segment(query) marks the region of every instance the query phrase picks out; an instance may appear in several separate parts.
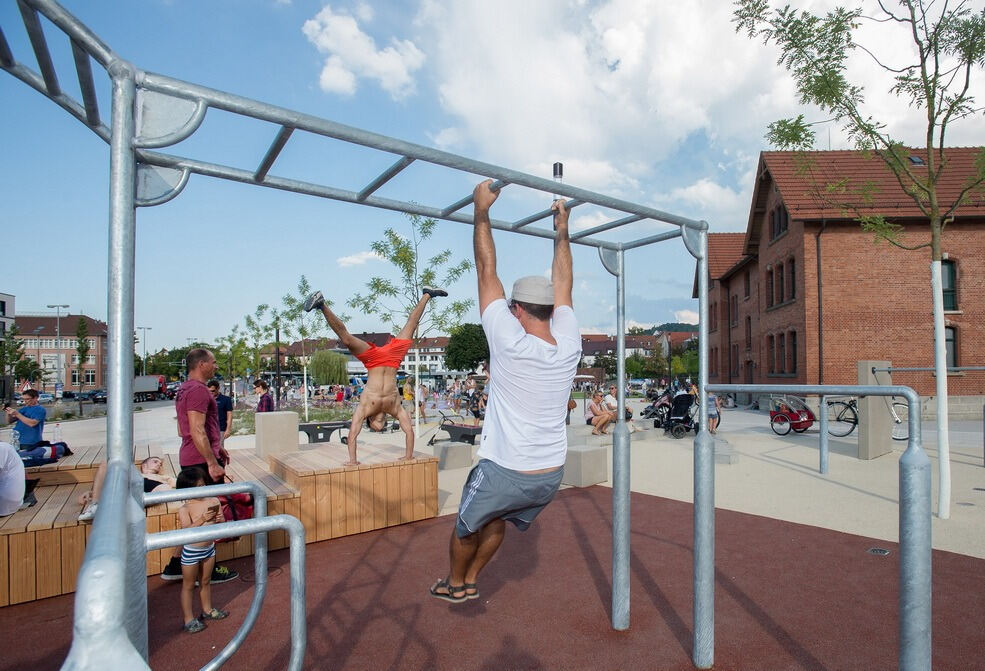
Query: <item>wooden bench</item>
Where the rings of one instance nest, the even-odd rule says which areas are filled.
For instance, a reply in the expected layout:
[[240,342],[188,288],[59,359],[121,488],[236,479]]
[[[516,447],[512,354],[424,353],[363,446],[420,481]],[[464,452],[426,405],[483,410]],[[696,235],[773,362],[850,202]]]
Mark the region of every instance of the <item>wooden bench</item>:
[[71,446],[73,454],[62,458],[54,463],[25,468],[27,478],[40,478],[42,486],[84,483],[92,483],[100,462],[105,461],[105,446],[95,445],[76,448]]
[[404,449],[391,445],[359,444],[360,465],[347,467],[342,465],[348,458],[347,448],[342,444],[324,443],[308,449],[268,456],[272,474],[300,492],[300,519],[304,525],[308,542],[320,541],[437,516],[437,458],[427,455],[416,455],[414,460],[398,461]]

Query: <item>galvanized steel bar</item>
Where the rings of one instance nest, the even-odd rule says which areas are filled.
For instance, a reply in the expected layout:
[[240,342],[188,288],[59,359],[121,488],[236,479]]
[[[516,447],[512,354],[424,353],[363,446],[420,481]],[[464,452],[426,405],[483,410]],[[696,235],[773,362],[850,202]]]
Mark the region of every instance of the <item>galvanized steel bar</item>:
[[[446,217],[451,214],[473,203],[474,198],[474,194],[469,194],[469,195],[440,210],[442,217]],[[490,186],[490,190],[497,192],[501,190],[508,182],[501,180],[496,180]]]
[[406,156],[401,158],[382,173],[359,192],[357,196],[357,200],[362,201],[377,190],[416,160]]
[[[128,558],[127,530],[128,524],[128,508],[135,504],[129,494],[129,479],[134,466],[118,460],[108,463],[100,504],[86,548],[83,562],[78,574],[74,599],[73,635],[70,651],[62,667],[62,671],[93,671],[97,669],[147,669],[146,650],[140,651],[136,646],[126,620],[128,614],[125,606],[133,596],[127,594]],[[143,631],[146,638],[146,609],[143,614]]]
[[823,395],[820,397],[819,412],[818,410],[820,436],[819,441],[819,472],[822,474],[828,474],[828,468],[829,449],[828,440],[828,417],[827,396]]
[[561,195],[605,207],[703,231],[706,224],[656,209],[524,173],[356,128],[221,91],[186,82],[156,73],[145,72],[141,86],[164,93],[190,95],[206,100],[211,107],[283,125],[288,125],[317,134],[463,171],[485,176],[549,193]]
[[931,669],[932,627],[931,461],[922,447],[922,431],[920,419],[920,396],[907,386],[849,385],[733,385],[707,385],[708,391],[723,392],[784,393],[788,394],[809,395],[901,396],[907,399],[909,436],[907,448],[899,461],[899,525],[900,559],[899,594],[899,669],[907,671],[927,671]]
[[129,467],[129,490],[126,503],[127,524],[126,535],[127,542],[125,589],[126,591],[125,612],[124,616],[130,632],[130,639],[135,648],[145,659],[149,658],[147,622],[147,590],[146,557],[143,541],[146,531],[147,518],[143,507],[138,500],[142,495],[142,478],[135,467]]
[[603,224],[578,232],[571,236],[572,239],[580,238],[602,232],[628,224],[642,220],[644,217],[640,215],[631,215],[626,217]]
[[[881,372],[927,372],[936,371],[936,367],[892,367],[882,368],[872,367],[872,373]],[[947,372],[980,371],[985,371],[985,366],[964,366],[960,367],[947,367]]]
[[292,134],[294,129],[288,126],[282,126],[254,174],[254,180],[258,182],[262,181]]
[[[117,61],[108,69],[112,79],[112,134],[110,146],[110,171],[108,304],[107,439],[107,461],[131,466],[133,443],[133,395],[135,251],[135,189],[136,161],[132,147],[135,130],[135,71],[127,62]],[[127,627],[130,640],[139,651],[146,656],[147,648],[146,640],[147,612],[145,607],[142,614],[128,612]],[[125,526],[114,529],[105,529],[106,533],[128,535]],[[128,555],[133,562],[134,544],[127,542]],[[141,551],[138,555],[142,564],[144,555]]]
[[713,667],[715,634],[714,625],[714,557],[715,537],[714,514],[714,440],[707,428],[707,412],[706,393],[708,362],[708,284],[707,231],[701,231],[696,234],[697,270],[699,301],[699,367],[698,376],[699,398],[699,430],[694,442],[693,473],[693,514],[694,536],[693,577],[693,628],[694,634],[692,661],[697,668],[704,669]]
[[[268,176],[260,183],[253,181],[253,172],[192,159],[146,150],[138,150],[137,155],[142,162],[154,165],[186,169],[194,173],[214,177],[346,202],[371,206],[379,208],[472,225],[472,215],[454,213],[444,216],[440,210],[410,202],[400,201],[370,195],[363,202],[358,201],[356,192],[290,179]],[[551,230],[527,228],[516,232],[520,234],[554,240],[555,234]],[[586,238],[575,243],[599,248],[618,249],[618,244],[602,240]],[[490,224],[493,229],[510,231],[510,222],[493,219]]]
[[3,32],[2,27],[0,27],[0,65],[8,67],[14,64],[14,59],[11,50]]
[[110,129],[101,123],[95,127],[89,126],[84,108],[76,101],[63,93],[53,97],[49,95],[41,77],[36,73],[17,63],[2,68],[6,71],[41,94],[46,96],[83,124],[92,129],[100,138],[109,143]]
[[[260,614],[265,596],[267,584],[267,552],[268,544],[266,532],[255,533],[254,544],[254,562],[255,584],[254,595],[247,613],[236,634],[212,661],[203,668],[209,670],[218,668],[238,650],[250,632]],[[257,482],[246,481],[189,489],[170,490],[143,494],[142,499],[143,506],[148,506],[200,497],[219,496],[248,492],[253,495],[254,505],[253,520],[267,517],[267,504],[266,493]],[[144,553],[148,552],[145,546]]]
[[[548,217],[553,217],[554,211],[553,207],[535,213],[526,217],[520,219],[512,223],[511,230],[517,230],[537,221],[544,219]],[[569,211],[585,202],[575,199],[565,201],[565,208]],[[574,236],[569,236],[569,240],[573,237]]]
[[623,244],[621,249],[629,250],[682,236],[681,228],[642,238],[635,241]]
[[624,414],[625,408],[625,276],[624,253],[620,251],[616,253],[618,271],[616,276],[617,294],[617,420],[613,433],[613,482],[612,486],[613,508],[612,588],[612,627],[616,630],[627,630],[630,625],[630,518],[630,437]]
[[[282,529],[288,531],[290,542],[291,600],[291,651],[288,668],[294,671],[302,668],[306,645],[305,539],[303,525],[296,517],[281,514],[262,518],[257,518],[149,534],[146,539],[146,551],[161,549],[187,544],[205,542],[225,537],[258,534],[258,538],[269,532]],[[222,663],[212,664],[219,660],[218,656],[205,668],[216,669]]]
[[44,14],[50,21],[72,39],[78,42],[95,60],[108,69],[109,65],[119,57],[97,36],[78,19],[53,0],[18,0],[19,3],[25,4]]
[[100,122],[98,104],[89,55],[77,41],[73,40],[71,42],[73,57],[76,69],[87,121],[89,126],[98,126]]
[[52,96],[59,96],[61,90],[44,34],[37,12],[22,0],[18,0],[18,6],[42,76],[45,84],[46,91]]

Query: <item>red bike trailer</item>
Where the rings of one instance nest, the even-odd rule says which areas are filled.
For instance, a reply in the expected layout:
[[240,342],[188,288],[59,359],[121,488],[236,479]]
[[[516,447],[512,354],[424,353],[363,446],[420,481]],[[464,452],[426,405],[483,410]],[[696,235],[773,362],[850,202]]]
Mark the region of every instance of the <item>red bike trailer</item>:
[[816,420],[815,415],[807,405],[804,399],[796,396],[781,395],[770,397],[770,405],[769,409],[771,429],[778,435],[787,435],[791,429],[798,433],[802,433],[811,427]]

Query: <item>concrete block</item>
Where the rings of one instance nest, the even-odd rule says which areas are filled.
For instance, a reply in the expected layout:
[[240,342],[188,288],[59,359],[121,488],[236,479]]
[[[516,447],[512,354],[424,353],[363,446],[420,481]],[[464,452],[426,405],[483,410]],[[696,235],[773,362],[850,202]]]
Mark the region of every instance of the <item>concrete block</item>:
[[433,455],[438,458],[438,470],[449,470],[463,468],[468,468],[473,465],[475,456],[478,446],[464,442],[444,440],[434,442],[433,447]]
[[255,420],[256,450],[259,457],[265,459],[270,455],[297,451],[299,443],[298,435],[299,431],[299,418],[295,412],[287,411],[277,411],[266,413],[256,413]]
[[[606,446],[591,440],[585,444],[569,444],[562,483],[579,487],[585,487],[608,481],[608,451]],[[603,437],[590,436],[592,440]]]
[[739,456],[730,443],[725,439],[716,436],[714,439],[714,460],[716,464],[724,464],[729,465],[738,463]]

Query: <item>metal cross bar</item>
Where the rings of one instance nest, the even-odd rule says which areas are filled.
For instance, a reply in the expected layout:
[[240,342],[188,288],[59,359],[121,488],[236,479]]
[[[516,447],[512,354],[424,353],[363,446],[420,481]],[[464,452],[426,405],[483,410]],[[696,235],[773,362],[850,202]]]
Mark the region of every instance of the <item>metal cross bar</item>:
[[644,246],[658,242],[683,236],[681,229],[669,231],[640,239],[623,245],[623,249],[628,250]]
[[98,104],[89,55],[79,43],[71,39],[72,51],[84,104],[86,119],[90,127],[98,126],[100,122]]
[[12,53],[3,32],[2,27],[0,27],[0,65],[7,67],[13,65],[14,61]]
[[[553,215],[555,211],[552,207],[541,211],[515,221],[511,226],[511,230],[517,230],[529,224]],[[584,203],[583,201],[573,199],[565,202],[565,207],[568,211]],[[569,239],[574,239],[573,235]]]
[[61,92],[55,70],[37,12],[22,1],[18,0],[18,6],[41,72],[48,94],[52,96],[58,96]]
[[627,217],[602,224],[576,233],[570,236],[570,240],[574,240],[618,227],[644,219],[643,215],[632,215]]
[[97,36],[77,18],[66,10],[53,0],[18,0],[19,3],[28,5],[36,10],[40,11],[56,26],[72,39],[76,41],[98,62],[104,67],[108,67],[111,62],[118,59],[117,55]]
[[260,182],[263,181],[271,167],[293,132],[294,128],[287,126],[282,126],[268,150],[256,172],[254,174],[254,181]]
[[404,156],[382,173],[359,192],[357,196],[357,200],[362,201],[381,187],[387,182],[398,174],[405,168],[415,161],[415,159]]
[[[469,193],[469,195],[444,208],[440,211],[442,219],[474,202],[474,195]],[[493,191],[498,191],[509,182],[501,180],[497,180],[489,187]]]
[[[921,372],[936,371],[936,367],[892,367],[882,368],[872,367],[873,374],[877,372]],[[947,367],[947,372],[978,371],[985,371],[985,366],[966,366],[962,367]]]

